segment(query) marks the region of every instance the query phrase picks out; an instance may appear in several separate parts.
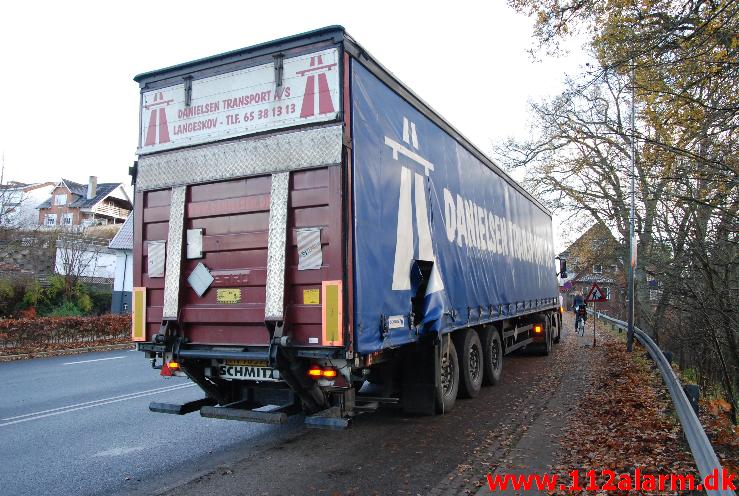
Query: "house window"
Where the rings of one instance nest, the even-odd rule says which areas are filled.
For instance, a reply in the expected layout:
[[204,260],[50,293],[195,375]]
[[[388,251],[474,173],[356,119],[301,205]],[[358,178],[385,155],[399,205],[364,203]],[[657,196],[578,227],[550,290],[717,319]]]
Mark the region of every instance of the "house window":
[[51,226],[52,225],[56,225],[56,214],[46,214],[45,221],[45,225]]
[[63,225],[72,225],[73,221],[73,214],[71,213],[67,213],[63,215],[62,222]]
[[65,194],[59,194],[55,196],[55,205],[66,205],[67,203],[67,195]]
[[601,274],[603,273],[603,269],[602,265],[594,265],[593,268],[593,274]]

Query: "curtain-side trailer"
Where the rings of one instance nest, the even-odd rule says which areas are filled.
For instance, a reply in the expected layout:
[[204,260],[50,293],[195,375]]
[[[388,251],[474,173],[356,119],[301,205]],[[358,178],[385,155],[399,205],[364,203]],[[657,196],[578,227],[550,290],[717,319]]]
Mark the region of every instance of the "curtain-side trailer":
[[252,421],[282,423],[292,414],[304,411],[306,425],[344,428],[355,414],[393,403],[409,413],[430,414],[451,410],[457,397],[476,397],[482,385],[500,381],[504,355],[523,347],[537,347],[546,354],[560,337],[561,325],[550,213],[362,48],[340,27],[330,27],[136,76],[141,89],[138,159],[131,171],[135,182],[134,239],[133,339],[162,375],[186,375],[204,391],[203,399],[181,405],[151,403],[151,411]]

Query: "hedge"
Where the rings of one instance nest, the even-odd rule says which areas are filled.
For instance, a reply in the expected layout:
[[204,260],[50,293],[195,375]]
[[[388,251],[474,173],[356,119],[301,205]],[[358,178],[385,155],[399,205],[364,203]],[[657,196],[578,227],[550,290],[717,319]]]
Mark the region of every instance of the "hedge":
[[59,349],[123,343],[131,341],[131,315],[109,315],[85,317],[47,317],[12,319],[0,320],[0,355],[7,355],[38,352]]

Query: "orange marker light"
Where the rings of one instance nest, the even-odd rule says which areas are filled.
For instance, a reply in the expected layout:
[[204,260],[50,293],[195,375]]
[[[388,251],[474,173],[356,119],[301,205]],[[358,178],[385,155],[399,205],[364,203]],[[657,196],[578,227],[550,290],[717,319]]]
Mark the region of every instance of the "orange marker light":
[[336,377],[337,375],[337,371],[334,369],[324,369],[323,371],[323,375],[325,378],[332,379]]
[[169,370],[176,371],[180,369],[180,364],[177,362],[172,361],[168,363]]
[[308,376],[315,378],[319,378],[323,375],[323,371],[319,367],[314,365],[308,371]]
[[542,331],[542,326],[540,325],[535,325],[534,327],[534,331],[536,334],[540,334]]

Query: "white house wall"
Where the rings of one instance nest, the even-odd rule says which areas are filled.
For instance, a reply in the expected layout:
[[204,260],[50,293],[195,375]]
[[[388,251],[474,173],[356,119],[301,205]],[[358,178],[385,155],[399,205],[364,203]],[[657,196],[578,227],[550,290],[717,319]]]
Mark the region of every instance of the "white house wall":
[[[85,261],[77,265],[83,265],[88,261],[90,261],[80,275],[84,277],[112,279],[115,277],[116,267],[116,253],[110,249],[96,253],[92,251],[87,251],[81,255]],[[64,248],[57,247],[56,253],[55,272],[62,275],[67,275],[63,262],[64,258]]]
[[119,291],[132,292],[133,267],[133,257],[131,251],[123,250],[116,250],[115,277],[113,291]]

